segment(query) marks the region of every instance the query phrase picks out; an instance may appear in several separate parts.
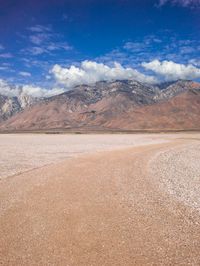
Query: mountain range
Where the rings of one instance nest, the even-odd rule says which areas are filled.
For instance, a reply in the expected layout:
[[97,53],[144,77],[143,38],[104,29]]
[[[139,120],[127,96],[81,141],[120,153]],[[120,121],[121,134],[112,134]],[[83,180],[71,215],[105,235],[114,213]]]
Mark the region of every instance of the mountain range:
[[81,85],[63,93],[49,98],[34,98],[28,95],[23,94],[13,97],[0,95],[0,131],[53,130],[129,130],[200,130],[200,83],[187,80],[182,80],[154,85],[150,85],[131,80],[117,80],[111,82],[103,81],[90,85]]

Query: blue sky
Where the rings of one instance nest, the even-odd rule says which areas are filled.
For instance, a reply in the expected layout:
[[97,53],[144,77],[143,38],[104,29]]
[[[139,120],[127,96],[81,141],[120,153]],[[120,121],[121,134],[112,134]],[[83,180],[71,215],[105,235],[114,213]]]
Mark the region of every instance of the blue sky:
[[[88,71],[80,66],[81,62],[88,60],[96,63],[91,71],[95,76],[94,68],[98,68],[99,63],[103,64],[111,71],[115,70],[113,62],[120,63],[124,70],[128,68],[133,69],[142,74],[156,77],[160,80],[167,80],[184,77],[199,80],[200,76],[200,0],[47,0],[40,1],[34,0],[0,0],[0,79],[15,84],[29,85],[50,88],[54,86],[62,86],[66,87],[76,83],[74,79],[79,77],[79,70]],[[177,77],[165,70],[170,67],[178,72]],[[77,67],[75,78],[74,71],[68,71],[71,66]],[[72,78],[73,82],[65,84],[68,79]]]

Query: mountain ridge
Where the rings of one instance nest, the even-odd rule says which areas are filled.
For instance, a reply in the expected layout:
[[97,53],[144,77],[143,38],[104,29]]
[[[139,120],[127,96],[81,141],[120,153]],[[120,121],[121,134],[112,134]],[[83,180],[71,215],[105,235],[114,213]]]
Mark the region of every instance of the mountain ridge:
[[103,128],[112,129],[116,128],[126,130],[159,128],[160,130],[168,128],[176,129],[195,129],[200,128],[200,84],[192,81],[180,80],[171,83],[158,85],[151,85],[143,84],[137,81],[127,80],[118,80],[111,82],[102,81],[91,85],[81,85],[77,86],[71,90],[58,95],[42,99],[33,99],[24,107],[21,106],[20,109],[0,121],[0,130],[28,130],[55,129],[64,128],[62,129],[85,128],[89,127],[99,129]]

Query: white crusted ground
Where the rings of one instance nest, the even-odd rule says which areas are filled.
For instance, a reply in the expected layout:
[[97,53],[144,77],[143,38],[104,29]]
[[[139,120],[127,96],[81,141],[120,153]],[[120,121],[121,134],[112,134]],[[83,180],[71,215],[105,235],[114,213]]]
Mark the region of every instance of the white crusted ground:
[[200,148],[200,142],[197,141],[192,144],[184,145],[179,148],[171,149],[167,151],[159,153],[154,157],[150,164],[150,168],[153,172],[153,176],[157,179],[159,179],[160,187],[175,197],[180,201],[185,204],[200,211]]
[[9,176],[39,167],[60,161],[70,157],[91,152],[106,150],[109,150],[127,147],[131,147],[164,142],[173,137],[173,135],[140,134],[128,135],[123,134],[119,135],[107,134],[97,135],[56,135],[34,134],[2,134],[0,137],[0,179]]

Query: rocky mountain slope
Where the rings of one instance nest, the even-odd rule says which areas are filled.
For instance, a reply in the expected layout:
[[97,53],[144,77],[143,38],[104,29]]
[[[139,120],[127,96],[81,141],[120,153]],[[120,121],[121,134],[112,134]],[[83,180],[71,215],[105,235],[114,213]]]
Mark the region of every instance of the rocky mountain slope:
[[10,117],[19,112],[33,105],[40,100],[35,98],[34,98],[22,92],[23,93],[19,93],[19,95],[15,96],[10,96],[1,95],[0,93],[0,122],[2,122],[6,120]]
[[16,98],[12,97],[4,96],[5,95],[0,95],[0,122],[7,119],[8,118],[19,111],[20,109],[20,105]]
[[[24,108],[18,99],[19,106],[14,104],[10,104],[12,112],[7,112],[7,116],[4,115],[3,122],[0,123],[0,130],[28,130],[51,129],[90,129],[97,130],[101,129],[126,130],[151,129],[200,129],[200,84],[190,81],[181,81],[153,86],[146,85],[135,81],[123,80],[125,81],[103,82],[99,82],[93,85],[87,85],[77,86],[72,90],[59,95],[44,99],[35,103],[28,103]],[[1,98],[0,99],[0,108],[4,107],[5,114],[5,102],[12,100]]]

